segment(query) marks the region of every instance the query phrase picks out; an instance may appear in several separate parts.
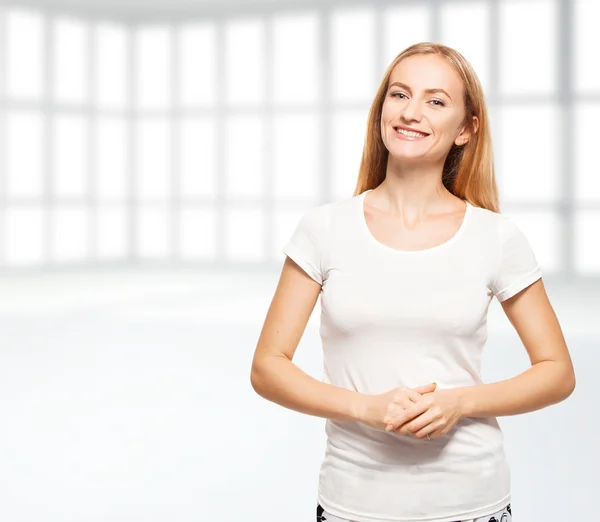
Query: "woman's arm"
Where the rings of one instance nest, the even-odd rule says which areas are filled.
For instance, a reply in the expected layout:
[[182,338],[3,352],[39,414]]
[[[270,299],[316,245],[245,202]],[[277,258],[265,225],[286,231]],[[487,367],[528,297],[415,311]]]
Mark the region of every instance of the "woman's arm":
[[555,361],[542,361],[535,364],[530,368],[518,376],[498,382],[458,388],[456,390],[460,397],[459,402],[461,406],[461,417],[490,417],[515,415],[537,410],[562,401],[569,397],[575,386],[575,376],[566,363]]
[[265,358],[253,371],[251,380],[253,388],[260,396],[272,402],[301,413],[329,419],[348,421],[360,421],[362,406],[362,397],[359,392],[350,390],[319,381],[306,373],[284,355]]
[[494,383],[445,389],[426,394],[423,401],[406,410],[389,424],[389,429],[401,434],[412,434],[418,438],[444,436],[462,418],[508,416],[534,411],[566,399],[575,389],[575,377],[572,362],[558,321],[546,295],[542,280],[537,281],[501,303],[510,321],[515,328],[529,355],[532,367],[515,377]]
[[338,387],[318,380],[309,375],[292,362],[297,348],[321,291],[321,285],[310,277],[290,258],[286,256],[280,279],[263,325],[253,359],[250,378],[253,389],[263,398],[298,412],[329,419],[352,421],[357,421],[362,408],[362,397],[359,392]]
[[560,325],[546,293],[542,280],[540,279],[517,294],[501,303],[509,320],[516,330],[529,356],[532,367],[515,377],[495,383],[456,388],[460,401],[463,417],[509,416],[537,410],[562,401],[571,395],[576,385],[576,380],[573,365]]

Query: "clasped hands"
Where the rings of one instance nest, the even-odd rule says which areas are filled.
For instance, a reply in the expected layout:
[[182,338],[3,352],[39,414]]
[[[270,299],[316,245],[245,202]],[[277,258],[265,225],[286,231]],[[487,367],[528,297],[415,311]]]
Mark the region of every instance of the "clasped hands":
[[383,394],[368,396],[368,404],[364,411],[362,422],[372,427],[399,434],[411,436],[418,439],[424,439],[428,434],[430,438],[440,437],[448,433],[463,416],[459,394],[457,389],[450,389],[436,390],[437,384],[433,383],[415,388],[400,387],[393,389]]

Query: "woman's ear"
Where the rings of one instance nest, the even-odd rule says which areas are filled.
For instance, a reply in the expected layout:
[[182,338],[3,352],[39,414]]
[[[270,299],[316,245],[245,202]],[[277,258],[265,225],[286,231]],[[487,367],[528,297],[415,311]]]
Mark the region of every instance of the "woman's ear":
[[479,126],[479,121],[477,116],[473,116],[470,126],[467,123],[462,129],[454,143],[458,146],[461,146],[467,143],[473,135],[477,133]]

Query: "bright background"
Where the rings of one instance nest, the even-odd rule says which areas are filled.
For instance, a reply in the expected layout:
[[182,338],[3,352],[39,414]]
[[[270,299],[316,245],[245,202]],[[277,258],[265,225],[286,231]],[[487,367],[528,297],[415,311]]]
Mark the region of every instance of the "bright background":
[[[324,419],[306,416],[269,403],[255,394],[249,383],[250,362],[283,262],[282,248],[305,210],[350,196],[355,187],[368,109],[385,68],[402,49],[419,41],[437,41],[456,48],[474,65],[484,87],[492,122],[501,210],[522,227],[533,247],[576,365],[578,387],[566,402],[532,414],[500,419],[512,470],[514,521],[551,522],[583,519],[595,512],[596,463],[600,462],[594,410],[600,394],[592,379],[600,362],[600,173],[597,142],[600,137],[599,1],[535,0],[417,1],[35,0],[0,4],[0,333],[0,520],[27,522],[166,520],[314,520],[318,471],[324,448]],[[501,380],[526,370],[530,361],[496,300],[491,309],[483,380]],[[293,361],[317,379],[322,376],[318,304]]]

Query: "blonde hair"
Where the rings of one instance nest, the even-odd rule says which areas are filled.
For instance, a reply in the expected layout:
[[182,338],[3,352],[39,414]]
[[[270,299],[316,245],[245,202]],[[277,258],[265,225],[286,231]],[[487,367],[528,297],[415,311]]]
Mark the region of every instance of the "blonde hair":
[[457,51],[441,44],[430,42],[421,42],[408,47],[399,54],[387,68],[378,89],[368,115],[367,130],[356,188],[354,195],[360,194],[366,190],[376,188],[385,179],[388,151],[383,142],[381,134],[381,119],[382,109],[392,71],[401,60],[410,56],[434,54],[441,57],[457,72],[464,86],[464,102],[466,110],[464,125],[473,130],[473,115],[479,119],[477,132],[472,134],[467,143],[461,146],[453,144],[447,156],[443,167],[442,180],[445,187],[454,195],[476,206],[499,212],[498,192],[495,177],[491,131],[482,87],[476,74],[469,62]]

